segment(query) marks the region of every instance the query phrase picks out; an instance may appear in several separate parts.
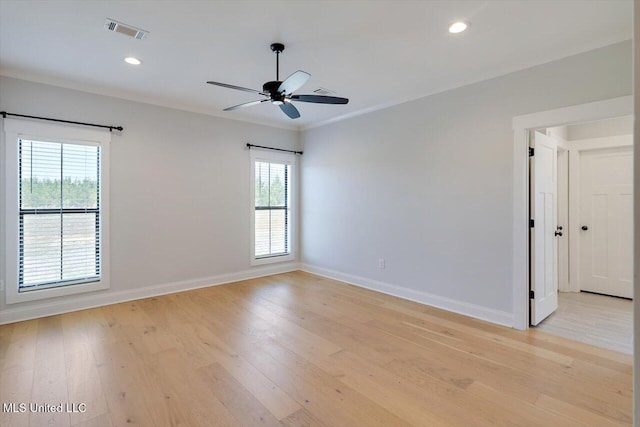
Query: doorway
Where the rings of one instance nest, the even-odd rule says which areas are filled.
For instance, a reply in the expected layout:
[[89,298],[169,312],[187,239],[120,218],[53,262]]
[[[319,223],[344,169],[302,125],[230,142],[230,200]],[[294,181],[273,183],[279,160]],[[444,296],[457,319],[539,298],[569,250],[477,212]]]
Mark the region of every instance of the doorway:
[[[632,185],[633,181],[632,148],[633,116],[621,117],[536,130],[530,134],[530,145],[535,147],[535,156],[530,158],[531,194],[531,217],[536,219],[536,227],[531,229],[531,287],[546,294],[531,297],[531,325],[549,333],[630,354],[632,343],[632,229]],[[538,275],[539,271],[547,272],[542,284]],[[540,243],[544,245],[545,259],[541,259]],[[546,178],[549,188],[539,188]],[[546,212],[540,212],[541,201]]]
[[633,114],[633,96],[617,98],[514,117],[513,121],[514,137],[514,179],[513,194],[514,206],[513,219],[513,326],[518,329],[528,329],[530,324],[529,309],[529,271],[530,249],[529,233],[530,229],[529,206],[529,162],[528,151],[530,130],[561,126],[631,115]]

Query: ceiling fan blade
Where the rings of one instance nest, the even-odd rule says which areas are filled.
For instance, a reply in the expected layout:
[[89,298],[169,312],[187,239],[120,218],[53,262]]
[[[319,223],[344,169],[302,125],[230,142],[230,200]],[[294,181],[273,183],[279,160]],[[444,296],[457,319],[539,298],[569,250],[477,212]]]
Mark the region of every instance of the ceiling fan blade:
[[282,104],[281,103],[280,108],[286,115],[292,119],[300,118],[300,114],[296,107],[291,104],[291,103],[286,102]]
[[285,79],[278,88],[278,92],[281,93],[290,94],[304,85],[310,77],[310,74],[300,70],[298,70]]
[[217,82],[211,81],[207,81],[208,84],[219,86],[227,88],[239,90],[249,92],[251,93],[255,93],[267,96],[268,95],[260,91],[254,89],[246,88],[228,84]]
[[306,102],[312,103],[333,104],[347,104],[350,100],[346,98],[318,95],[294,95],[289,98],[293,101]]
[[241,108],[249,107],[255,105],[257,105],[264,102],[268,102],[269,100],[267,99],[263,99],[265,100],[258,100],[244,103],[230,107],[227,108],[222,111],[232,111]]

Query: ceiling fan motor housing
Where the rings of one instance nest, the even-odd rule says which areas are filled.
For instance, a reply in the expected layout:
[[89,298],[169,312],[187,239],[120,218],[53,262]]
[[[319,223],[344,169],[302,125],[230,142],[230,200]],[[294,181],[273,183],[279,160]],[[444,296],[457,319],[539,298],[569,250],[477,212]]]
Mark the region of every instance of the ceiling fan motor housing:
[[271,101],[279,101],[284,102],[285,96],[287,94],[278,92],[278,88],[279,88],[282,82],[280,81],[270,81],[263,84],[263,92],[269,94]]

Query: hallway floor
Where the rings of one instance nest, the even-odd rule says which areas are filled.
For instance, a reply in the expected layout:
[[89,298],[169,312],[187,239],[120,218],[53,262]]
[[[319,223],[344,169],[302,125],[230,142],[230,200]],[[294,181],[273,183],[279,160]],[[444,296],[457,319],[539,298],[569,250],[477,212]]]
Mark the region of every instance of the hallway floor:
[[534,329],[627,354],[632,354],[633,342],[633,301],[601,295],[580,292],[582,293],[559,293],[559,309]]

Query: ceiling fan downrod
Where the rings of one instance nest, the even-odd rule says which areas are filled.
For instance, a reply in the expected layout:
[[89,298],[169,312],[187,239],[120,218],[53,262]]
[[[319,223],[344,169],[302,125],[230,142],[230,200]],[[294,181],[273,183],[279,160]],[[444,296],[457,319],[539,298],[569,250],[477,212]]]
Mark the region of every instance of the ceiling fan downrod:
[[270,46],[271,50],[276,53],[276,81],[279,81],[279,54],[283,51],[285,47],[284,44],[280,43],[272,43]]

